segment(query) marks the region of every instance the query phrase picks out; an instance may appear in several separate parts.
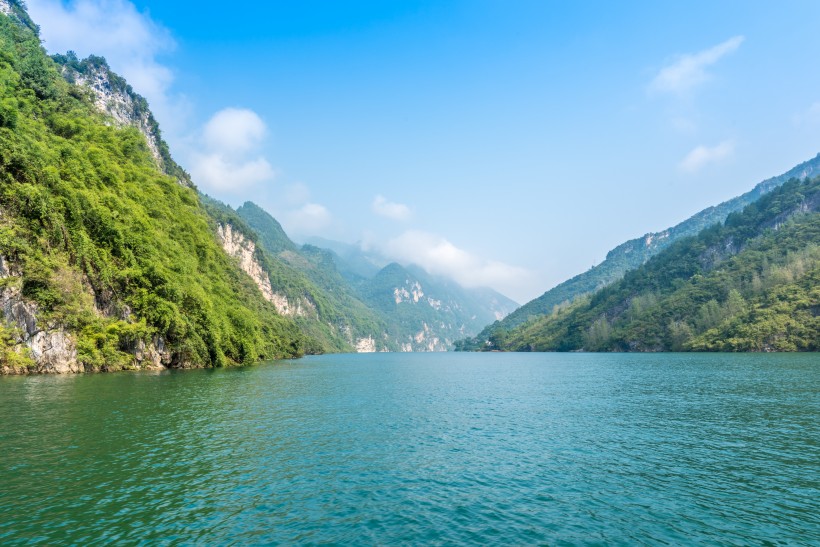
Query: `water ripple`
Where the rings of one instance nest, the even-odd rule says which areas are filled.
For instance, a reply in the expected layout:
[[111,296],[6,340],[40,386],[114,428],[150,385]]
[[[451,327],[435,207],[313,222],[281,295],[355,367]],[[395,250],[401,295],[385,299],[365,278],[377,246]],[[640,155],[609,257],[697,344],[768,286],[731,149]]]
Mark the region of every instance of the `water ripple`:
[[339,355],[233,370],[19,378],[0,378],[0,411],[5,418],[0,434],[0,544],[119,544],[150,545],[306,543],[515,544],[820,544],[820,362],[817,355]]

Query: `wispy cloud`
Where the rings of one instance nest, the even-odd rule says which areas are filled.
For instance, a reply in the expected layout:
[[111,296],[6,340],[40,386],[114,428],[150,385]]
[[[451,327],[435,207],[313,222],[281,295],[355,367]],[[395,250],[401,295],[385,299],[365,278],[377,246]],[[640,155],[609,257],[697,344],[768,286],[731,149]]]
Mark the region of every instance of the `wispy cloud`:
[[191,154],[191,172],[195,183],[207,189],[227,193],[236,193],[265,182],[271,182],[277,173],[264,156],[257,154],[267,132],[266,125],[256,113],[248,109],[226,108],[213,116],[203,127],[201,140],[201,149]]
[[471,287],[482,286],[491,286],[503,291],[509,291],[523,282],[528,280],[531,274],[527,270],[500,262],[479,257],[456,246],[442,236],[421,231],[409,230],[386,243],[384,253],[400,262],[417,264],[432,274],[448,276],[465,286]]
[[62,53],[73,49],[81,58],[92,54],[104,56],[114,71],[123,76],[136,91],[147,98],[156,117],[160,120],[166,133],[183,117],[179,114],[188,110],[187,102],[183,97],[175,95],[170,90],[174,77],[173,71],[158,60],[158,56],[175,48],[175,41],[169,31],[151,19],[147,13],[141,12],[128,0],[77,0],[66,2],[59,0],[28,0],[27,5],[30,15],[40,25],[45,47],[52,53]]
[[719,61],[723,57],[737,50],[744,41],[744,36],[736,36],[719,44],[696,53],[682,55],[673,62],[663,67],[650,83],[649,92],[684,93],[693,89],[709,79],[707,68]]
[[388,201],[383,195],[376,195],[372,204],[372,209],[377,215],[399,221],[404,221],[409,219],[411,215],[411,209],[406,205]]
[[712,163],[716,163],[731,157],[734,153],[735,145],[733,140],[726,140],[716,145],[711,147],[700,145],[689,152],[680,163],[679,167],[682,171],[690,173],[697,172],[707,165]]
[[296,209],[285,212],[283,222],[287,228],[288,233],[303,235],[317,235],[322,233],[332,222],[332,215],[326,207],[317,203],[309,202]]

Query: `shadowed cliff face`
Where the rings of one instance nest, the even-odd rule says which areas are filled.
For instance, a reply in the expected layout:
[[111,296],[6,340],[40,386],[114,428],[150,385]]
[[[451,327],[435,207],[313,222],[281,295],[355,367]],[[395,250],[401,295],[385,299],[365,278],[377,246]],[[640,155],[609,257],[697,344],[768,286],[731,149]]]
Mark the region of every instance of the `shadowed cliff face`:
[[[105,367],[88,366],[78,361],[76,337],[59,323],[41,320],[39,307],[37,303],[23,297],[21,289],[22,279],[20,270],[5,257],[0,256],[0,306],[6,326],[14,340],[14,351],[25,359],[16,364],[8,362],[0,363],[0,374],[36,374],[53,373],[62,374],[105,370]],[[125,350],[134,356],[132,366],[136,368],[153,369],[164,368],[173,364],[173,358],[162,337],[155,336],[147,342],[135,339]],[[110,316],[110,310],[103,310],[95,305],[95,312],[102,316]]]

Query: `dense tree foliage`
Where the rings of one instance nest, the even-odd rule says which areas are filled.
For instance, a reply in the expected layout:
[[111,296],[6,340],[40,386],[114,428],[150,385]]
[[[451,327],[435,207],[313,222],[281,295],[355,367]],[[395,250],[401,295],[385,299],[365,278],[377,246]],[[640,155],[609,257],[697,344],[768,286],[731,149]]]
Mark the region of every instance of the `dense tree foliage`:
[[[54,61],[45,54],[34,31],[0,15],[0,254],[18,267],[22,277],[5,279],[2,283],[21,283],[22,296],[39,304],[41,324],[65,327],[77,337],[79,361],[90,366],[127,367],[133,357],[126,351],[138,340],[148,341],[159,336],[170,346],[177,365],[218,366],[301,354],[307,341],[292,322],[277,315],[274,307],[263,300],[252,281],[235,267],[219,246],[195,190],[158,171],[143,136],[135,128],[114,128],[94,109],[87,92],[64,81]],[[1,350],[7,356],[16,339],[0,331]]]
[[724,224],[705,229],[699,235],[678,241],[639,268],[626,274],[623,279],[547,316],[533,320],[509,331],[497,330],[488,348],[524,351],[572,350],[613,351],[707,350],[714,351],[820,351],[820,179],[799,181],[794,179],[740,211],[729,215]]

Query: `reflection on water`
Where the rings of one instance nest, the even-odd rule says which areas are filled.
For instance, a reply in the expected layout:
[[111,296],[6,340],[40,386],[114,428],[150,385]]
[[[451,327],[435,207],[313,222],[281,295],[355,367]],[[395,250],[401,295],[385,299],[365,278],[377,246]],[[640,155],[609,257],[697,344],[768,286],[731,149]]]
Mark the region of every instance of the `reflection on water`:
[[343,542],[370,543],[627,543],[644,542],[744,544],[772,541],[820,544],[820,357],[816,355],[387,354],[326,356],[233,370],[0,378],[0,411],[5,420],[0,431],[0,544],[148,542],[189,543]]

